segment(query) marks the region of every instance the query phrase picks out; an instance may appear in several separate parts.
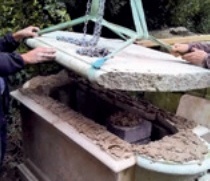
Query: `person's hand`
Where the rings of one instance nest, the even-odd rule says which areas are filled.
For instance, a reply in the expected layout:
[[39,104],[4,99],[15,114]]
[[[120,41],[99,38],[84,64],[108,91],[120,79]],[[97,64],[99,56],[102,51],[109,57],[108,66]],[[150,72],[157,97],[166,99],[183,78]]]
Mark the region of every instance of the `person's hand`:
[[193,47],[192,52],[184,54],[182,57],[184,59],[188,61],[193,64],[200,66],[203,66],[204,61],[207,57],[208,55],[205,51],[194,48]]
[[56,54],[55,56],[56,50],[52,48],[39,47],[35,49],[21,55],[21,56],[23,59],[25,64],[34,64],[47,61],[54,60],[56,56]]
[[12,34],[14,35],[12,35],[14,39],[18,42],[22,41],[24,38],[34,37],[38,36],[38,33],[37,33],[40,29],[38,27],[32,26],[30,26],[26,28],[18,31],[14,33]]
[[176,56],[179,56],[181,53],[181,55],[187,53],[189,49],[189,45],[187,44],[174,44],[172,47],[171,53]]

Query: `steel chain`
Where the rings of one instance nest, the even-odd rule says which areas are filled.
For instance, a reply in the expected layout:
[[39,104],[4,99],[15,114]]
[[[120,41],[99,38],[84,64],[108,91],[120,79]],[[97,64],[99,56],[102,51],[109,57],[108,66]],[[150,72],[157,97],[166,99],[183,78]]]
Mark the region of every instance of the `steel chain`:
[[[97,47],[101,34],[102,28],[102,24],[104,13],[106,0],[99,0],[99,6],[97,19],[95,23],[94,30],[93,34],[91,39],[87,40],[87,36],[86,38],[87,33],[87,29],[89,21],[87,17],[87,19],[84,24],[83,31],[83,36],[81,39],[77,39],[69,37],[60,36],[56,37],[58,39],[56,40],[64,41],[66,42],[75,44],[82,47],[83,48],[78,49],[76,52],[81,55],[85,55],[91,57],[103,57],[109,54],[110,53],[108,49],[104,48],[101,48]],[[88,18],[89,12],[90,14],[92,0],[88,0],[86,7],[86,12],[85,14]]]

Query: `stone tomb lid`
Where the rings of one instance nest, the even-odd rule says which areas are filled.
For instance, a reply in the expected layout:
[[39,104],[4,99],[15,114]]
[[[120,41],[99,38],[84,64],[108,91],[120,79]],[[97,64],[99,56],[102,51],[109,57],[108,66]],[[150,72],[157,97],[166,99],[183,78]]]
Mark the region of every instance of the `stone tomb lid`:
[[[177,58],[171,55],[137,45],[133,44],[123,50],[107,61],[105,63],[100,70],[93,70],[90,65],[98,59],[94,57],[81,56],[76,53],[78,46],[68,43],[56,40],[56,36],[63,36],[80,38],[84,35],[77,33],[61,31],[55,31],[57,32],[48,33],[36,38],[26,40],[26,44],[32,48],[40,46],[53,47],[57,49],[56,62],[73,71],[95,82],[105,88],[110,89],[114,89],[130,91],[165,91],[169,92],[176,91],[182,91],[205,88],[210,87],[210,71],[188,63],[180,58]],[[121,46],[123,41],[118,39],[111,39],[101,38],[99,44],[102,47],[106,47],[111,51]]]

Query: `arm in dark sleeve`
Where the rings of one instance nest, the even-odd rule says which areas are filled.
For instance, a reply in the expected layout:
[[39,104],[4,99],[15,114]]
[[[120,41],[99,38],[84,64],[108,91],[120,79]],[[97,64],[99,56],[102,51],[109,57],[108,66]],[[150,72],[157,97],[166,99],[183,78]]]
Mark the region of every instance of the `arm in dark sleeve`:
[[13,34],[9,34],[5,35],[6,36],[0,38],[0,51],[3,52],[12,52],[19,46],[19,42],[15,41],[15,40],[12,35]]
[[15,73],[20,70],[24,67],[24,62],[21,56],[17,53],[0,53],[0,76],[7,76]]
[[204,59],[203,63],[203,67],[206,68],[210,69],[210,52],[207,57]]
[[210,53],[210,44],[206,43],[192,43],[190,44],[189,45],[189,52],[191,52],[193,48],[196,48],[204,51],[208,53]]

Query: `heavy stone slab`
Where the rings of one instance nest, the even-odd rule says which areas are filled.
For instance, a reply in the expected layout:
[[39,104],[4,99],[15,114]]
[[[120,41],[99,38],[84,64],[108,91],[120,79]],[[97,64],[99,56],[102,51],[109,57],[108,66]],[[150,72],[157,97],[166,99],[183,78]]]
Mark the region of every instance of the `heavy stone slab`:
[[[71,70],[72,70],[85,77],[97,83],[105,88],[132,91],[183,91],[210,87],[210,71],[191,64],[179,58],[177,58],[171,55],[133,44],[124,49],[106,62],[105,63],[100,70],[91,69],[91,64],[97,60],[97,58],[92,58],[85,56],[81,56],[76,53],[76,49],[80,48],[72,44],[56,40],[56,36],[63,36],[81,38],[82,34],[73,33],[71,32],[57,31],[32,39],[27,39],[26,44],[33,48],[40,46],[53,47],[57,49],[56,62]],[[100,41],[99,46],[106,47],[111,51],[112,51],[118,48],[122,45],[122,40],[101,38]]]

